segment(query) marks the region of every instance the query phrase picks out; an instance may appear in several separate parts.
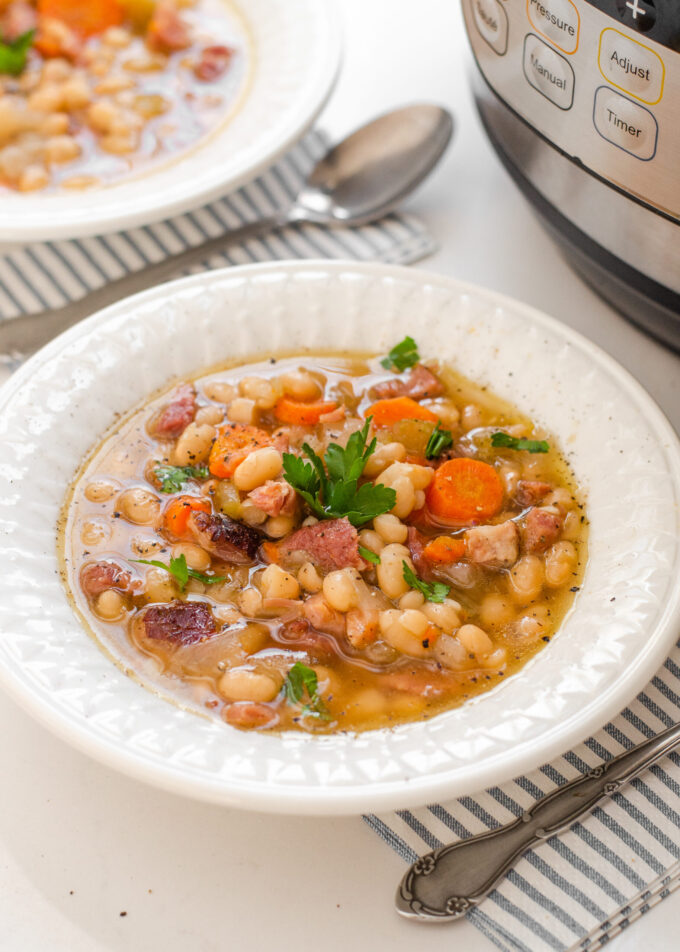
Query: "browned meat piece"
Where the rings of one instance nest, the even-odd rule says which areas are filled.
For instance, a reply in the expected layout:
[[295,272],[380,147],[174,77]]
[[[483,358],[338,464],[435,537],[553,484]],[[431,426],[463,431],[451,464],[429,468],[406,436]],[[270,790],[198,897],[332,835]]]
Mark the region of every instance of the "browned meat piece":
[[301,528],[281,544],[280,552],[283,559],[296,556],[312,562],[326,571],[348,567],[363,568],[364,563],[359,554],[358,532],[346,517],[322,522]]
[[162,410],[152,427],[155,434],[170,437],[179,435],[194,418],[196,410],[196,395],[192,386],[188,384],[182,384],[177,388],[171,400]]
[[409,526],[407,543],[416,573],[421,579],[430,583],[440,580],[461,588],[472,588],[479,580],[481,569],[477,566],[465,561],[455,563],[443,564],[433,563],[424,556],[424,542],[419,532],[414,526]]
[[235,727],[245,729],[268,728],[274,726],[278,721],[278,715],[273,709],[262,703],[247,701],[240,701],[231,704],[224,709],[223,716],[227,723]]
[[168,642],[179,646],[194,644],[214,634],[217,629],[210,607],[206,603],[174,601],[168,604],[150,606],[143,610],[142,617],[145,636],[150,639]]
[[93,597],[107,590],[114,588],[120,591],[127,591],[130,585],[131,577],[129,572],[123,570],[120,566],[113,562],[90,562],[84,565],[80,573],[80,584],[83,591],[88,597]]
[[445,392],[444,386],[434,374],[420,363],[411,370],[407,380],[394,379],[380,384],[373,388],[375,396],[379,399],[384,399],[407,396],[415,400],[440,396]]
[[275,517],[279,515],[291,515],[295,512],[297,495],[294,489],[286,482],[270,480],[248,493],[248,498],[260,509],[269,515]]
[[194,68],[194,73],[199,80],[207,82],[213,81],[219,78],[226,70],[234,53],[234,50],[222,45],[214,45],[203,48],[199,59]]
[[513,521],[507,521],[501,524],[475,527],[468,530],[465,534],[466,555],[472,562],[491,567],[510,567],[517,561],[519,553],[519,535],[516,525]]
[[427,581],[431,581],[433,577],[432,568],[432,564],[424,555],[424,549],[426,542],[421,535],[417,528],[409,525],[407,543],[416,574]]
[[11,42],[27,32],[37,28],[38,22],[37,10],[28,3],[19,1],[10,3],[2,15],[0,22],[3,39]]
[[221,514],[209,514],[195,509],[188,518],[187,524],[195,539],[201,546],[219,558],[232,563],[243,564],[254,561],[261,539],[260,534],[253,528]]
[[559,537],[562,529],[563,521],[562,516],[548,509],[538,508],[533,508],[526,514],[524,532],[524,546],[527,552],[533,553],[546,551]]
[[551,484],[545,482],[534,480],[519,480],[515,498],[518,504],[524,507],[533,506],[540,502],[553,488]]
[[162,0],[156,6],[147,31],[147,42],[150,48],[158,52],[167,53],[183,49],[190,45],[191,38],[189,25],[181,16],[172,0]]
[[[282,624],[277,633],[277,638],[289,648],[301,650],[321,661],[327,661],[334,656],[335,652],[331,638],[326,634],[313,630],[312,626],[307,619],[293,619]],[[344,633],[344,617],[341,616],[343,625],[342,631],[337,634]]]

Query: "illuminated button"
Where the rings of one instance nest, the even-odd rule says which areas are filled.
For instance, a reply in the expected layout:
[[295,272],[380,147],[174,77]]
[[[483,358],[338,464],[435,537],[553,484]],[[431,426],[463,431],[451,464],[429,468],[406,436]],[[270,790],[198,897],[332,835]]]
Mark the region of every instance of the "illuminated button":
[[561,109],[568,110],[572,107],[574,90],[574,72],[566,59],[532,33],[525,38],[524,47],[524,73],[529,83],[543,95]]
[[527,15],[534,28],[565,53],[570,54],[574,53],[578,47],[580,22],[579,14],[572,0],[527,0]]
[[503,55],[507,52],[508,38],[508,18],[505,11],[497,0],[471,0],[472,11],[475,23],[481,36],[498,55]]
[[658,135],[658,124],[650,111],[607,87],[598,87],[595,98],[594,111],[594,123],[598,132],[603,138],[641,160],[650,160],[655,155]]
[[599,55],[599,66],[602,74],[606,80],[644,102],[655,105],[662,98],[665,74],[665,68],[662,60],[657,53],[635,40],[612,28],[607,28],[601,33]]

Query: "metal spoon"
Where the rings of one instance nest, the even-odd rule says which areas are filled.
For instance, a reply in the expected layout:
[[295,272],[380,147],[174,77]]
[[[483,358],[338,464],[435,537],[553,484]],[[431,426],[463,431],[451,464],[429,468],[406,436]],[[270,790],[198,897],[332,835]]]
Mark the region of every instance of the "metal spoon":
[[526,851],[552,836],[567,829],[595,807],[604,798],[611,795],[680,745],[680,725],[676,724],[540,799],[535,805],[510,824],[440,848],[421,857],[413,863],[403,878],[396,895],[396,909],[403,917],[422,921],[441,922],[459,919],[480,903]]
[[445,151],[453,133],[453,119],[445,109],[429,104],[417,104],[395,110],[368,123],[335,146],[316,164],[291,205],[272,216],[242,227],[111,282],[60,308],[22,316],[0,323],[0,353],[14,357],[27,356],[84,317],[124,297],[167,281],[180,270],[207,260],[233,243],[239,243],[259,234],[288,225],[308,222],[326,226],[347,226],[360,225],[382,217],[413,190],[429,173]]

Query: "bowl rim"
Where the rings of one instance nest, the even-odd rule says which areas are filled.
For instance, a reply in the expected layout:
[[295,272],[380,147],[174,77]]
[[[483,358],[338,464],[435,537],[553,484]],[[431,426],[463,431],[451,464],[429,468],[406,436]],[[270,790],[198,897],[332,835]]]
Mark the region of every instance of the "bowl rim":
[[[393,781],[365,782],[360,785],[313,787],[298,783],[269,789],[260,781],[252,783],[230,780],[228,789],[218,778],[188,777],[166,760],[163,765],[88,732],[84,723],[43,699],[0,663],[0,683],[19,704],[57,736],[106,765],[171,792],[214,803],[265,812],[312,815],[345,815],[412,806],[473,793],[523,774],[564,753],[609,721],[648,683],[670,653],[680,627],[680,576],[670,590],[665,609],[654,625],[656,636],[653,646],[640,652],[639,663],[628,667],[594,703],[571,717],[568,729],[554,723],[537,741],[524,741],[507,752],[487,759],[467,779],[451,778],[451,773],[429,774]],[[676,487],[680,489],[680,439],[658,404],[629,371],[597,345],[560,321],[511,297],[468,282],[427,271],[399,266],[342,260],[315,260],[266,262],[220,269],[186,277],[145,291],[107,307],[55,338],[19,368],[0,390],[0,413],[6,403],[40,367],[82,336],[150,300],[202,285],[207,281],[270,274],[304,272],[351,273],[406,280],[481,297],[491,306],[518,308],[534,323],[555,333],[609,374],[634,402],[663,448],[669,465],[669,473]]]
[[[146,196],[143,190],[135,195],[134,201],[126,201],[117,191],[138,180],[125,177],[101,189],[99,193],[109,191],[115,197],[107,203],[106,212],[93,218],[85,201],[82,211],[70,216],[62,200],[79,194],[58,192],[42,196],[39,192],[16,196],[17,201],[30,202],[31,196],[41,198],[45,205],[28,218],[21,215],[6,216],[0,228],[0,251],[17,243],[36,243],[75,239],[112,234],[164,221],[196,209],[231,194],[255,179],[291,149],[310,129],[327,103],[336,86],[342,64],[344,35],[337,0],[323,0],[318,6],[311,7],[316,17],[315,42],[322,47],[316,51],[317,73],[306,82],[305,93],[292,111],[285,128],[277,140],[264,149],[260,149],[257,158],[225,178],[220,178],[218,174],[187,176],[183,187],[155,194],[151,188]],[[182,168],[203,145],[200,139],[192,147],[148,170],[141,181],[150,179],[173,163]],[[241,0],[236,0],[240,14],[247,20],[249,14],[241,11]],[[248,92],[241,109],[247,108]],[[224,131],[232,124],[228,118]],[[91,192],[86,191],[81,194],[86,198]],[[16,211],[22,212],[17,203]]]

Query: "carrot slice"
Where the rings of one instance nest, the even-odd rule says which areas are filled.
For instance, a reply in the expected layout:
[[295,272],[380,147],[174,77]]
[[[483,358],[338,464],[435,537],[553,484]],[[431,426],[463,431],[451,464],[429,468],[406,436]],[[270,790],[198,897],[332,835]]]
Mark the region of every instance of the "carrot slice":
[[172,499],[166,507],[163,513],[163,527],[174,536],[179,537],[186,535],[188,528],[188,518],[193,511],[202,511],[208,513],[212,513],[212,507],[209,501],[201,497],[187,495],[183,495]]
[[430,561],[442,563],[450,563],[458,561],[464,557],[465,553],[465,544],[463,539],[459,539],[446,536],[440,536],[430,542],[424,547],[423,556]]
[[503,484],[494,467],[479,460],[461,457],[444,462],[435,472],[435,476],[426,492],[427,505],[434,516],[445,522],[457,523],[478,522],[487,520],[499,512],[503,502]]
[[337,408],[338,404],[332,401],[302,402],[284,396],[278,400],[274,410],[276,418],[282,422],[294,425],[316,425],[322,416],[331,412]]
[[378,427],[385,427],[390,426],[404,419],[415,419],[436,422],[438,418],[436,414],[409,397],[397,397],[380,400],[370,406],[364,413],[365,417],[372,416],[374,425]]
[[60,20],[79,35],[86,37],[101,33],[110,27],[120,25],[123,20],[123,9],[118,0],[66,0],[38,0],[38,12],[41,17],[56,19]]
[[230,478],[242,461],[254,450],[269,445],[273,443],[272,437],[265,431],[254,426],[243,424],[231,423],[221,429],[215,442],[212,447],[209,458],[209,469],[212,474],[220,478]]

